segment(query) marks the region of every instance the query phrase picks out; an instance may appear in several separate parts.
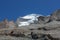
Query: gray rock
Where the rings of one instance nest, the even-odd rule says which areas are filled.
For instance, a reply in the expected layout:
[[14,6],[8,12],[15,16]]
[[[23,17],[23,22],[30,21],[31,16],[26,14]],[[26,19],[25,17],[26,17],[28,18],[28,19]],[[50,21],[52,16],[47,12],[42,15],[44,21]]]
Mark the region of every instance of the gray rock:
[[60,21],[60,9],[59,9],[55,11],[51,14],[51,20],[55,20]]

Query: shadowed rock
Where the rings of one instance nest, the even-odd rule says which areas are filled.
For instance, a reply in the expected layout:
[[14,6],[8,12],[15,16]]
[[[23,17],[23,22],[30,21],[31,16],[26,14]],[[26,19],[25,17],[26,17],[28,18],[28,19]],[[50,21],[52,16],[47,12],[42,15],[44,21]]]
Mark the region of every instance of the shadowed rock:
[[32,39],[38,39],[38,35],[33,33],[32,31],[31,34]]
[[40,24],[44,24],[48,22],[49,20],[49,15],[48,17],[44,16],[40,16],[39,15],[38,20]]

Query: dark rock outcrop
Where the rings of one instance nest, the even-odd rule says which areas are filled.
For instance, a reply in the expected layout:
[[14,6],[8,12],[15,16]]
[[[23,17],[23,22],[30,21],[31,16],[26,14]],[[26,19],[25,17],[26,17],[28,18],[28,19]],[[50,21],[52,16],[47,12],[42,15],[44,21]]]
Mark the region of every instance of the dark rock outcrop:
[[24,37],[25,35],[21,33],[15,33],[14,35],[14,31],[10,31],[12,32],[8,35],[18,37]]
[[44,16],[40,16],[38,17],[38,21],[40,24],[44,24],[48,22],[49,20],[49,15],[48,17]]
[[33,33],[32,31],[31,34],[32,39],[38,39],[38,35]]

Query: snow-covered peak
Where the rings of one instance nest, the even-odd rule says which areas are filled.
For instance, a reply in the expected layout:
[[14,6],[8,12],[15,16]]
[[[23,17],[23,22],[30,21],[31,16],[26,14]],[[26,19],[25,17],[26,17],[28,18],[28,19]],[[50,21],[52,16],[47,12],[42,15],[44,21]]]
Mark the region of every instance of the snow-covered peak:
[[31,14],[27,15],[20,18],[27,19],[34,19],[34,18],[39,16],[43,16],[44,15],[34,14]]
[[[34,14],[31,14],[18,18],[18,22],[19,22],[18,26],[26,26],[32,24],[30,23],[34,23],[38,21],[37,17],[42,16],[44,15]],[[25,20],[26,21],[21,21],[21,20]]]

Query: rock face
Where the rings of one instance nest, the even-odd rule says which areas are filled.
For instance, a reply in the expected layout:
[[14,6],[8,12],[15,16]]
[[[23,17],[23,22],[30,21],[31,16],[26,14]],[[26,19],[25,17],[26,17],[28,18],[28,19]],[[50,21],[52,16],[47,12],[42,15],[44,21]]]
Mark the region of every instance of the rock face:
[[39,16],[38,18],[38,22],[41,24],[43,24],[49,21],[49,16],[47,17],[43,16]]
[[51,13],[51,19],[54,20],[60,21],[60,9],[59,9],[54,12],[53,13],[52,15]]
[[60,21],[60,9],[59,9],[55,11],[49,16],[39,16],[38,19],[39,23],[42,24],[47,23],[53,21]]

